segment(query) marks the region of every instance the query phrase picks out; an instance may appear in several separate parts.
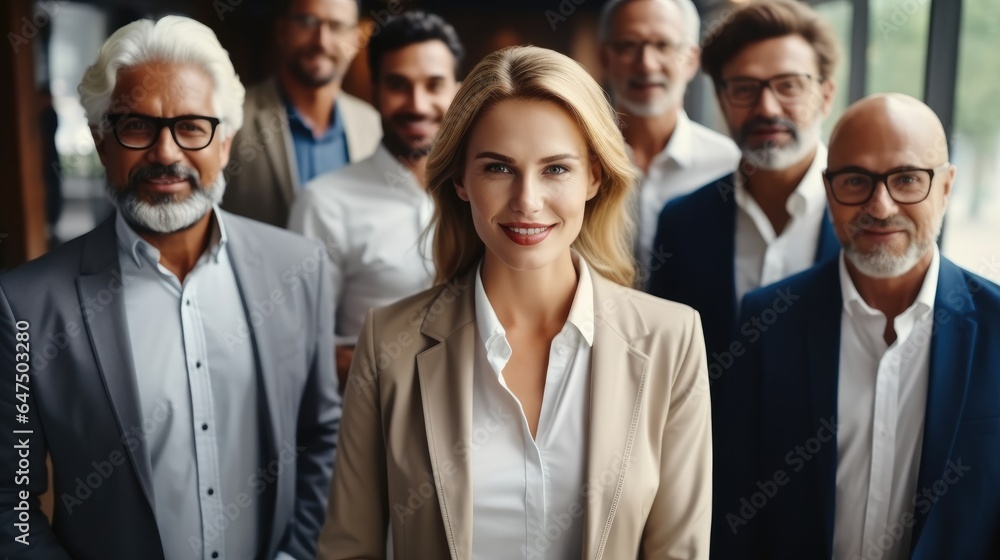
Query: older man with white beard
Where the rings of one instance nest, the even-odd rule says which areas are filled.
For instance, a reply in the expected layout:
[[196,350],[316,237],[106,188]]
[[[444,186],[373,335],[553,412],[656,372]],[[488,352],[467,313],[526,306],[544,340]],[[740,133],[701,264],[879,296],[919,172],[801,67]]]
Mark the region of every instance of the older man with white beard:
[[740,160],[740,151],[729,138],[689,119],[683,106],[686,87],[698,72],[700,17],[692,0],[609,0],[602,8],[598,25],[601,64],[616,110],[621,114],[623,134],[630,151],[630,157],[642,175],[636,202],[638,228],[635,246],[636,256],[641,265],[658,266],[665,257],[653,245],[659,214],[667,202],[732,173]]
[[662,249],[666,260],[652,271],[647,288],[651,294],[688,304],[701,312],[709,355],[710,378],[714,382],[724,375],[737,353],[732,336],[740,299],[749,291],[788,277],[836,255],[839,248],[827,213],[821,172],[827,153],[820,139],[821,124],[830,111],[835,88],[832,77],[839,54],[831,28],[808,5],[790,0],[764,0],[740,5],[702,48],[702,65],[714,81],[721,109],[743,154],[739,170],[667,205],[660,217],[654,247]]
[[935,113],[918,100],[899,94],[871,96],[849,107],[832,134],[825,183],[832,220],[843,248],[840,257],[766,289],[747,294],[741,320],[751,324],[774,308],[774,290],[795,295],[796,301],[765,330],[756,328],[757,338],[717,388],[715,506],[712,551],[719,558],[819,558],[885,560],[1000,557],[1000,347],[1000,287],[962,269],[940,255],[936,244],[957,170],[949,162],[945,132]]
[[[331,286],[323,247],[296,235],[221,211],[217,206],[226,185],[221,170],[229,159],[232,137],[241,126],[244,90],[226,53],[208,27],[187,18],[168,16],[158,21],[138,20],[112,34],[78,87],[117,212],[96,229],[37,260],[0,275],[0,368],[4,369],[2,406],[20,413],[7,415],[0,462],[13,474],[0,484],[1,556],[41,558],[148,558],[153,559],[314,558],[318,532],[323,523],[340,413],[333,363]],[[52,457],[55,501],[51,527],[39,508],[38,497],[47,487],[46,454]]]

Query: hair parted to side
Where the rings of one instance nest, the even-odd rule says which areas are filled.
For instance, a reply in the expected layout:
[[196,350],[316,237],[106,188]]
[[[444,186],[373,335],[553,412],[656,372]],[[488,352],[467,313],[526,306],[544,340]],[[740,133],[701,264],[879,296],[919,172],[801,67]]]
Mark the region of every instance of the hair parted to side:
[[[200,22],[182,16],[166,16],[156,21],[145,19],[135,21],[124,26],[111,35],[101,48],[96,61],[87,68],[78,87],[78,91],[90,125],[101,135],[104,129],[102,122],[109,112],[130,112],[129,104],[146,92],[125,92],[123,99],[111,100],[121,70],[156,62],[194,65],[204,70],[213,83],[213,108],[220,121],[223,136],[233,136],[242,127],[245,90],[237,75],[227,52],[221,45],[213,31]],[[155,82],[165,77],[154,77]]]
[[633,287],[636,271],[631,247],[634,225],[628,206],[636,184],[635,171],[627,155],[615,113],[598,85],[578,62],[551,50],[528,46],[506,48],[488,55],[475,67],[464,81],[445,116],[427,163],[428,188],[435,201],[433,255],[438,283],[456,278],[478,264],[486,249],[475,229],[469,204],[458,197],[452,180],[463,173],[469,137],[480,115],[501,101],[518,99],[553,102],[566,109],[578,123],[595,163],[600,166],[602,178],[596,195],[587,202],[581,232],[572,247],[602,276],[627,287]]
[[728,14],[723,24],[717,30],[704,38],[702,49],[702,67],[718,87],[722,78],[722,67],[749,44],[789,35],[799,35],[811,45],[816,54],[820,80],[825,81],[832,77],[839,58],[839,47],[832,29],[814,10],[804,3],[791,0],[754,0],[736,8]]
[[[683,15],[686,39],[691,45],[698,46],[701,29],[701,19],[697,8],[692,0],[652,0],[672,3],[678,7]],[[618,9],[625,4],[639,0],[609,0],[602,6],[598,20],[598,41],[605,44],[611,40],[611,31]]]

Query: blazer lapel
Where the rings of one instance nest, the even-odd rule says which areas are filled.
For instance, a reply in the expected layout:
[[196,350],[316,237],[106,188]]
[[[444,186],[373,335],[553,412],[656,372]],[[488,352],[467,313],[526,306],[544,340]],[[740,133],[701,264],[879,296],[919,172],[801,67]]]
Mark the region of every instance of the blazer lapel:
[[[294,163],[294,149],[290,135],[286,106],[279,93],[277,83],[272,80],[267,90],[266,100],[262,105],[262,109],[257,116],[257,130],[266,131],[261,137],[266,155],[269,159],[272,167],[275,171],[279,190],[288,206],[292,204],[299,181],[297,173],[297,167]],[[257,178],[257,180],[268,180],[268,178]]]
[[[807,365],[811,407],[811,417],[817,420],[833,418],[837,424],[839,369],[839,357],[842,302],[839,277],[839,260],[832,260],[824,266],[822,285],[818,282],[808,294],[803,294],[803,302],[817,302],[813,317],[824,318],[809,321],[805,357]],[[822,453],[817,457],[819,482],[817,511],[820,516],[826,557],[832,557],[836,494],[836,476],[838,456],[836,445],[833,445],[830,452]]]
[[[124,286],[118,256],[114,212],[85,242],[81,264],[81,273],[76,283],[85,325],[105,389],[118,424],[119,436],[131,428],[142,425],[142,415],[125,309]],[[145,438],[137,438],[138,446],[126,446],[126,452],[132,464],[142,490],[152,511],[154,506],[151,464]],[[96,309],[85,304],[89,301],[101,301],[109,291],[112,295],[111,300],[104,308]]]
[[839,254],[841,247],[840,241],[836,236],[829,213],[829,209],[825,209],[821,222],[819,239],[815,257],[814,264],[820,263]]
[[[616,512],[629,461],[642,404],[642,392],[649,363],[648,357],[633,348],[628,341],[640,338],[648,334],[641,323],[629,321],[636,316],[627,302],[616,297],[615,292],[624,288],[592,273],[595,299],[595,333],[591,364],[591,383],[587,488],[591,490],[588,495],[585,519],[584,559],[602,559]],[[616,306],[608,303],[617,299]]]
[[[973,346],[976,336],[977,324],[972,316],[974,305],[961,269],[942,256],[936,298],[930,355],[929,376],[922,448],[917,490],[930,487],[943,477],[951,457],[952,450],[962,416],[972,367]],[[916,546],[928,515],[933,509],[933,504],[926,514],[914,511],[915,523],[912,540],[912,549]]]
[[[263,434],[261,438],[263,464],[278,458],[280,433],[284,433],[281,423],[284,419],[281,413],[279,380],[274,370],[276,357],[273,353],[275,349],[274,344],[262,344],[261,341],[279,339],[268,331],[272,328],[273,321],[262,321],[255,327],[248,319],[247,326],[256,367],[258,394],[258,408],[262,414],[259,424]],[[266,275],[260,272],[263,260],[245,233],[238,218],[231,214],[222,212],[227,234],[226,250],[230,260],[242,304],[245,317],[252,317],[248,302],[267,299],[270,290],[263,282]],[[271,540],[283,533],[284,528],[276,526],[277,518],[272,511],[262,511],[261,527],[267,527],[268,521],[273,526],[264,533]],[[277,543],[267,542],[262,550],[273,550]],[[275,493],[281,486],[272,484]],[[272,499],[277,500],[277,495],[270,495]]]
[[[712,246],[717,246],[722,249],[721,255],[727,255],[727,258],[707,259],[708,262],[719,262],[722,268],[717,276],[721,289],[712,293],[729,294],[729,304],[727,317],[728,321],[721,324],[728,325],[735,325],[739,310],[740,303],[736,296],[735,271],[735,247],[737,206],[734,195],[725,198],[723,202],[724,206],[722,214],[723,222],[717,230],[722,237],[717,245],[713,243]],[[728,336],[730,334],[727,330],[724,335]],[[705,275],[706,280],[712,276]],[[735,182],[735,176],[730,180]]]
[[[472,484],[468,448],[471,437],[472,411],[472,390],[475,348],[478,343],[475,325],[474,294],[474,269],[455,283],[448,283],[428,309],[420,332],[440,342],[417,355],[417,368],[429,454],[444,526],[452,560],[472,558]],[[442,309],[439,314],[432,314],[433,309]]]

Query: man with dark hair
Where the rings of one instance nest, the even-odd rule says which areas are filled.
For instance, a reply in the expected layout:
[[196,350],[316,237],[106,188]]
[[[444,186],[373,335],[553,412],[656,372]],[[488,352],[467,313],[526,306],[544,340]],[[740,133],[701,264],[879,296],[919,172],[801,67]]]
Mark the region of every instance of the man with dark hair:
[[247,90],[244,112],[246,125],[234,139],[233,158],[227,169],[229,185],[223,208],[235,213],[285,228],[290,206],[303,186],[317,176],[371,156],[378,143],[380,132],[378,113],[366,103],[342,91],[342,81],[362,42],[358,21],[360,6],[358,0],[286,0],[276,6],[275,31],[279,67],[276,76]]
[[[773,286],[796,297],[795,303],[751,345],[716,390],[716,482],[712,555],[723,560],[832,558],[873,560],[1000,559],[1000,312],[1000,287],[959,267],[941,255],[936,244],[957,171],[949,161],[945,129],[930,107],[903,94],[878,94],[849,106],[831,135],[827,170],[823,172],[830,212],[842,249],[836,258]],[[742,322],[773,312],[773,289],[761,289],[743,299]]]
[[635,253],[641,265],[659,266],[663,256],[653,245],[659,214],[667,202],[734,172],[741,154],[731,139],[689,119],[683,104],[687,84],[698,72],[700,17],[692,0],[609,0],[602,8],[598,24],[601,62],[613,102],[623,121],[623,134],[630,151],[630,158],[642,174],[636,205],[638,224]]
[[832,31],[808,5],[790,0],[763,0],[739,6],[716,33],[704,39],[701,64],[714,80],[719,104],[743,156],[738,171],[668,204],[661,214],[654,246],[671,256],[651,274],[647,290],[654,295],[685,303],[699,310],[703,319],[712,382],[718,380],[740,355],[743,341],[731,339],[741,297],[751,290],[773,283],[835,255],[838,247],[827,212],[821,172],[827,151],[820,138],[822,122],[830,111],[835,88],[831,77],[838,55]]
[[384,134],[381,144],[369,159],[317,178],[295,199],[288,228],[320,240],[326,247],[333,265],[338,373],[344,379],[367,311],[430,287],[434,276],[429,245],[421,242],[421,234],[429,224],[434,208],[426,191],[425,170],[426,160],[445,113],[459,87],[457,77],[464,50],[453,27],[438,16],[414,10],[390,18],[369,44],[369,59],[377,108],[380,112]]

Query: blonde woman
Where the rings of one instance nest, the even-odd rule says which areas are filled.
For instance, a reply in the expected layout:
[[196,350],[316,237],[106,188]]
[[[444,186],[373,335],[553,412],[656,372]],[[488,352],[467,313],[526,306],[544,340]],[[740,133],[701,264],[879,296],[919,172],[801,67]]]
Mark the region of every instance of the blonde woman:
[[438,286],[368,315],[349,377],[328,517],[320,543],[320,558],[384,558],[388,536],[396,559],[624,558],[708,558],[712,466],[706,361],[700,319],[692,309],[631,290],[634,277],[627,206],[635,180],[613,112],[596,83],[575,61],[549,50],[517,46],[489,55],[474,69],[455,98],[428,162],[429,187],[436,202],[434,249]]

